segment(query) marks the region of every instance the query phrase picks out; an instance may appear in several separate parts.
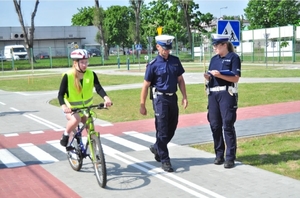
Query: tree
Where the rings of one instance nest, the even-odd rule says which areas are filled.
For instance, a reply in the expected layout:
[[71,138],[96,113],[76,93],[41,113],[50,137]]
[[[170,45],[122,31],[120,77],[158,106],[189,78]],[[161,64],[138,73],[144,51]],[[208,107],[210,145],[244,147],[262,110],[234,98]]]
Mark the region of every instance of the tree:
[[35,18],[39,3],[39,0],[36,0],[34,10],[31,15],[31,24],[30,28],[26,29],[24,23],[21,7],[21,0],[19,0],[17,3],[17,0],[13,0],[16,12],[17,12],[22,30],[24,35],[25,48],[27,49],[28,57],[33,57],[31,58],[33,59],[29,58],[29,62],[35,62],[35,60],[33,54],[30,52],[33,52],[33,44],[35,27],[34,22],[34,18]]
[[129,34],[129,30],[130,22],[134,21],[134,13],[132,9],[128,7],[124,6],[111,6],[105,11],[104,26],[106,31],[106,40],[108,45],[110,46],[121,45],[124,51],[124,48],[129,46],[132,44],[132,40],[130,38]]
[[93,24],[94,16],[94,12],[95,8],[93,7],[84,7],[76,10],[78,10],[78,13],[74,14],[72,17],[71,21],[73,26],[92,26]]
[[174,0],[175,2],[177,1],[178,2],[180,7],[183,11],[184,14],[185,24],[187,31],[188,38],[190,46],[191,49],[193,45],[192,37],[192,33],[191,30],[197,31],[203,33],[201,34],[208,32],[200,25],[203,23],[207,24],[209,26],[213,18],[213,15],[209,13],[205,14],[204,14],[199,11],[195,11],[199,9],[199,5],[197,4],[192,0],[193,1],[187,0]]
[[223,20],[239,20],[240,22],[240,31],[244,30],[245,26],[244,23],[244,19],[243,15],[239,16],[228,16],[224,15],[223,18]]
[[[148,44],[149,42],[147,38],[150,37],[152,38],[157,35],[157,27],[163,27],[163,34],[169,34],[177,37],[182,35],[186,32],[184,27],[182,24],[182,16],[177,5],[168,3],[168,0],[161,0],[159,1],[153,1],[148,3],[150,4],[142,6],[141,17],[142,20],[141,25],[142,37],[141,39],[143,44]],[[155,43],[153,38],[150,44],[152,49],[154,44]]]
[[244,9],[246,18],[248,19],[250,24],[249,29],[253,29],[266,28],[298,24],[299,17],[300,3],[296,0],[275,0],[277,1],[271,0],[249,0],[246,8]]
[[204,14],[195,10],[199,9],[199,5],[194,3],[194,1],[186,0],[162,0],[156,1],[149,2],[149,5],[142,9],[142,27],[148,34],[152,35],[156,33],[156,28],[159,26],[163,26],[163,34],[170,34],[175,36],[182,41],[186,41],[191,49],[193,45],[192,36],[192,30],[197,30],[200,32],[207,32],[201,25],[202,22],[207,22],[205,23],[210,24],[213,18],[210,13]]
[[141,6],[143,5],[144,1],[145,0],[129,0],[129,2],[135,13],[135,38],[134,40],[135,44],[139,44],[140,42],[140,23],[141,21],[140,16]]
[[109,54],[108,49],[105,40],[105,35],[104,37],[105,31],[103,27],[103,22],[105,17],[103,8],[99,6],[99,0],[95,0],[94,18],[93,23],[98,29],[99,31],[99,36],[98,34],[99,40],[101,42],[99,42],[102,46],[104,50],[103,55],[104,53],[104,57],[107,61]]

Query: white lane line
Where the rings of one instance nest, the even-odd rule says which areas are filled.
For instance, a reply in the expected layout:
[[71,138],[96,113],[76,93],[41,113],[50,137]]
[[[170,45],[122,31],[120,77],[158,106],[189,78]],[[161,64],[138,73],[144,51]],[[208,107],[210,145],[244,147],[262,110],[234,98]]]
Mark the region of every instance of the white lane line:
[[[197,190],[205,193],[211,196],[218,198],[224,198],[224,197],[203,187],[193,183],[189,181],[179,177],[171,173],[164,172],[164,171],[143,161],[141,161],[124,153],[102,144],[105,154],[125,163],[125,164],[130,165],[144,172],[160,179],[188,193],[197,197],[206,198],[207,196],[187,187],[188,186]],[[175,180],[172,180],[166,177],[170,177]],[[182,183],[182,184],[175,182],[177,181]]]
[[113,126],[113,124],[111,123],[106,123],[104,124],[97,124],[100,126],[104,127]]
[[15,111],[21,111],[15,108],[11,107],[9,108]]
[[19,136],[19,134],[17,133],[11,133],[9,134],[4,134],[5,137],[12,137]]
[[24,150],[43,163],[51,163],[59,161],[48,153],[44,151],[38,147],[34,145],[31,143],[26,143],[24,144],[18,144],[18,146],[22,148]]
[[135,143],[119,137],[117,136],[115,136],[111,134],[101,134],[100,137],[103,138],[104,138],[119,144],[132,149],[136,151],[138,151],[147,150],[148,148],[139,144]]
[[2,105],[7,105],[5,103],[1,102],[0,103]]
[[16,167],[25,166],[25,164],[10,152],[6,149],[0,149],[0,161],[2,161],[2,162],[6,167],[11,168]]
[[[29,115],[24,114],[26,115],[22,115],[24,116],[39,123],[48,127],[56,131],[64,130],[64,127],[62,127],[56,124],[44,119],[39,117],[32,114],[27,114]],[[9,108],[15,111],[21,111],[15,108],[11,107]]]
[[[129,131],[127,132],[123,132],[124,134],[140,139],[151,143],[155,143],[156,139],[157,138],[147,135],[134,131]],[[176,146],[176,144],[170,142],[168,145],[169,146]]]
[[23,115],[26,117],[39,123],[52,129],[57,129],[51,125],[47,124],[43,122],[28,115]]
[[45,123],[44,125],[48,124],[54,126],[50,128],[55,129],[60,129],[64,128],[56,124],[44,119],[39,117],[32,114],[27,114],[30,116],[34,119],[36,119],[41,121]]

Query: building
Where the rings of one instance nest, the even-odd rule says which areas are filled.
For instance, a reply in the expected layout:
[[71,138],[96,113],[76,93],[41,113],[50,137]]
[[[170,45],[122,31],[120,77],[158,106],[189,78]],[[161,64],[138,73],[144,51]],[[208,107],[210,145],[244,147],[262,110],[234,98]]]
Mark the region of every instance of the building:
[[[72,49],[79,47],[83,47],[86,45],[100,45],[96,41],[96,36],[98,29],[94,26],[47,26],[41,27],[35,27],[34,38],[34,42],[33,53],[36,54],[43,52],[51,53],[52,56],[67,56]],[[0,27],[0,53],[4,51],[4,46],[17,44],[18,45],[25,45],[24,39],[24,35],[21,27]]]

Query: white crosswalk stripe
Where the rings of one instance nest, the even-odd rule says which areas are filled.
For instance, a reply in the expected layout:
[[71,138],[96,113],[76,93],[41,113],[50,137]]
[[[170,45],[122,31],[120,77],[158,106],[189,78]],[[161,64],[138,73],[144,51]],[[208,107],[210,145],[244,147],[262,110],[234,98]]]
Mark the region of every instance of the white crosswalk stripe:
[[[44,142],[47,144],[37,146],[31,143],[18,144],[17,148],[0,149],[0,168],[11,168],[23,166],[26,166],[26,164],[32,164],[32,160],[36,158],[35,163],[53,163],[58,161],[67,159],[66,156],[66,149],[60,145],[60,140],[52,140]],[[149,145],[155,142],[156,138],[145,134],[134,131],[123,132],[124,135],[119,137],[111,134],[101,134],[101,141],[104,148],[112,147],[111,144],[117,144],[127,148],[132,151],[138,151],[149,150]],[[109,149],[104,149],[107,154],[111,152],[113,153],[116,152]],[[87,138],[83,136],[82,140],[85,145]],[[171,143],[167,146],[174,146],[177,144]],[[117,152],[125,152],[121,150]],[[38,131],[33,133],[39,133]]]
[[10,152],[6,149],[0,149],[0,161],[1,161],[9,168],[17,167],[21,166],[25,166],[25,164],[20,160],[16,157]]
[[63,152],[64,153],[66,153],[66,149],[60,145],[60,141],[58,140],[54,140],[50,141],[47,141],[45,142],[51,145],[57,149]]
[[[152,143],[155,143],[156,139],[156,138],[140,133],[139,133],[135,131],[130,131],[126,132],[122,132],[127,135],[132,136],[139,139]],[[175,146],[176,144],[170,142],[168,145],[169,146]]]
[[51,163],[59,161],[48,153],[44,151],[38,147],[34,145],[31,143],[27,143],[25,144],[18,144],[19,148],[20,147],[27,152],[33,156],[41,162],[44,163]]
[[138,151],[147,150],[148,148],[144,146],[138,144],[127,140],[111,134],[105,134],[100,136],[102,137],[100,138],[104,138],[119,144],[132,149],[136,151]]

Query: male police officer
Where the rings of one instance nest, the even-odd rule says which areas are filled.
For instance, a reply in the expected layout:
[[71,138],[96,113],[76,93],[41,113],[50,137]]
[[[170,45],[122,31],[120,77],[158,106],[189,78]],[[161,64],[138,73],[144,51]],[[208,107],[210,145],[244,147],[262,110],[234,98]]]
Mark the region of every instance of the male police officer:
[[[214,164],[219,165],[224,163],[224,168],[233,168],[235,164],[234,161],[236,158],[236,149],[237,145],[236,140],[236,134],[234,124],[236,120],[237,102],[238,97],[237,94],[237,83],[241,74],[241,62],[239,56],[234,51],[233,45],[229,41],[229,35],[213,35],[212,44],[216,55],[211,58],[208,72],[203,75],[208,82],[207,86],[208,100],[208,122],[209,120],[214,142],[214,147],[216,156]],[[226,144],[226,154],[225,151],[225,142]],[[223,136],[223,129],[224,131],[224,139]],[[224,160],[224,153],[226,158]]]
[[158,56],[147,65],[143,84],[141,92],[140,111],[141,114],[146,115],[147,111],[145,106],[148,90],[151,85],[153,109],[155,113],[156,140],[155,144],[150,146],[150,150],[155,156],[156,161],[161,162],[163,171],[174,172],[170,160],[167,145],[173,137],[178,123],[178,99],[176,94],[177,84],[183,96],[182,101],[183,108],[186,108],[188,104],[184,79],[182,75],[185,71],[178,57],[170,55],[170,49],[172,49],[172,42],[174,38],[173,36],[165,35],[161,35],[154,37],[157,43],[156,47],[158,51]]

